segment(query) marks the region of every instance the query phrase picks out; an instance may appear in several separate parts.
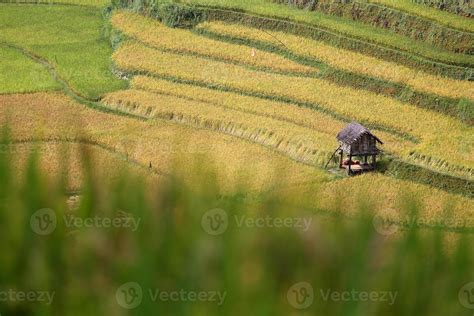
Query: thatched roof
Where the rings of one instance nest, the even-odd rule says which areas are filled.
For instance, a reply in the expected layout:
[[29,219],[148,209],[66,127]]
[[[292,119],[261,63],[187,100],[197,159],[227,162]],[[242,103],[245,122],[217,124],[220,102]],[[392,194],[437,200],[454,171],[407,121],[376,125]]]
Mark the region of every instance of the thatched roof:
[[381,144],[383,144],[383,143],[380,139],[370,132],[367,128],[360,124],[356,122],[352,122],[346,126],[342,131],[338,133],[337,138],[341,143],[349,144],[349,145],[353,143],[359,139],[362,135],[367,134],[371,135],[373,137]]

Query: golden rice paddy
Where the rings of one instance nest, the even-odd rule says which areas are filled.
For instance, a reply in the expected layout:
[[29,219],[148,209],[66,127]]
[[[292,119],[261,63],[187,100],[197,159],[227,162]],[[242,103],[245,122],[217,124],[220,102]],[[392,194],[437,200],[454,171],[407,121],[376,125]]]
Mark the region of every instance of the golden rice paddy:
[[429,93],[452,98],[466,98],[474,100],[474,82],[457,80],[433,75],[401,65],[372,57],[353,51],[338,48],[310,39],[289,34],[282,32],[270,31],[271,35],[258,29],[239,25],[235,25],[219,22],[207,22],[198,26],[198,29],[204,30],[214,33],[240,39],[257,41],[274,46],[281,46],[281,44],[274,39],[276,38],[280,41],[293,53],[303,56],[317,59],[335,68],[370,76],[401,84],[407,85],[417,91]]
[[[122,46],[115,54],[114,59],[120,67],[129,71],[147,72],[158,76],[178,79],[226,89],[230,88],[252,94],[261,95],[275,99],[282,98],[318,105],[326,110],[364,122],[377,124],[421,138],[421,145],[410,150],[423,152],[425,155],[449,161],[453,165],[464,166],[472,169],[474,164],[472,127],[467,126],[454,119],[441,114],[409,105],[396,100],[369,92],[336,85],[320,79],[295,77],[249,70],[244,67],[226,63],[208,60],[193,56],[184,56],[158,51],[136,43],[131,43]],[[433,165],[432,168],[440,168],[443,166]],[[451,167],[445,171],[455,170]]]
[[[12,140],[16,142],[29,142],[34,141],[81,142],[96,144],[120,155],[124,159],[148,168],[151,163],[152,169],[164,174],[169,173],[176,165],[185,179],[192,183],[192,175],[188,171],[201,165],[200,160],[204,160],[216,168],[217,180],[223,190],[233,189],[243,181],[249,190],[262,190],[272,183],[286,183],[290,185],[315,181],[324,181],[329,178],[323,171],[294,161],[270,149],[233,137],[204,129],[191,128],[161,121],[146,121],[100,112],[81,105],[61,94],[37,93],[33,94],[0,96],[0,121],[2,125],[8,122],[12,130]],[[283,177],[287,181],[280,181]]]
[[[127,11],[119,11],[113,15],[112,20],[113,26],[125,34],[141,42],[154,48],[185,54],[195,54],[216,59],[274,71],[306,74],[315,73],[317,70],[311,67],[304,66],[276,54],[270,53],[242,45],[231,44],[206,38],[195,34],[188,30],[172,28],[167,27],[155,20]],[[142,31],[146,28],[146,32]]]

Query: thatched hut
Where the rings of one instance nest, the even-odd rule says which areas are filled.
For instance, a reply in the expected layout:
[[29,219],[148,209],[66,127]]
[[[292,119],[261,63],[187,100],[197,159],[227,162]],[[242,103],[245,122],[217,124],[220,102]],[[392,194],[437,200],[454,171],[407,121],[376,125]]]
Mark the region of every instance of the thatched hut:
[[[375,170],[376,168],[377,155],[379,155],[381,151],[377,147],[377,143],[384,144],[378,137],[373,134],[364,126],[356,122],[352,122],[337,134],[337,139],[340,145],[339,149],[340,159],[339,166],[348,170],[349,175],[362,172]],[[352,160],[356,157],[360,157],[364,161]],[[368,163],[368,157],[372,157],[371,163]],[[344,155],[348,155],[348,159],[344,159]]]

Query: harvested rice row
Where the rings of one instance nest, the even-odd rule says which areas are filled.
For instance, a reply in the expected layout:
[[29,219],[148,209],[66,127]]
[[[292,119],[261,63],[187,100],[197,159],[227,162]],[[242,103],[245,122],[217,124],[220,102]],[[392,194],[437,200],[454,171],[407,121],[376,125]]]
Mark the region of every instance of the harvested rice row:
[[[235,25],[218,22],[206,22],[197,26],[198,30],[231,37],[248,41],[257,41],[269,45],[287,48],[293,53],[306,57],[317,59],[335,68],[360,74],[382,79],[396,83],[406,85],[417,91],[434,94],[451,98],[466,98],[474,100],[474,82],[462,81],[429,74],[391,62],[386,61],[352,51],[341,49],[316,41],[282,32],[271,32],[271,35],[258,29],[239,25]],[[287,47],[282,47],[281,41]]]
[[[12,141],[30,141],[36,139],[64,141],[85,141],[109,148],[147,167],[151,163],[153,168],[157,168],[167,173],[177,166],[176,172],[191,184],[198,175],[193,174],[194,167],[203,163],[198,158],[213,166],[219,186],[223,191],[234,190],[236,186],[245,185],[248,190],[261,190],[278,183],[291,186],[301,183],[326,181],[330,178],[321,170],[294,161],[262,146],[238,139],[221,133],[158,121],[154,122],[139,120],[96,111],[83,106],[61,94],[36,93],[38,94],[6,95],[0,97],[0,124],[3,126],[8,123],[12,130]],[[19,151],[22,147],[16,147]]]
[[[336,134],[347,124],[337,120],[326,114],[314,111],[310,109],[296,106],[286,103],[246,96],[230,92],[225,92],[187,84],[183,84],[145,76],[137,76],[132,79],[131,85],[135,89],[139,89],[161,94],[183,97],[196,101],[208,103],[226,108],[233,109],[247,113],[260,115],[287,122],[300,126],[306,127],[318,132],[327,134],[328,139],[334,139]],[[384,148],[387,151],[401,156],[404,151],[406,152],[414,144],[408,141],[396,138],[392,135],[385,132],[376,131],[377,135],[386,141]]]
[[[469,179],[474,179],[474,168],[464,166],[460,166],[452,165],[450,161],[443,159],[439,159],[428,156],[423,153],[422,148],[419,148],[420,153],[413,151],[405,158],[406,161],[436,170],[440,170],[447,171],[453,175],[456,176]],[[466,144],[467,144],[469,140],[466,140]]]
[[188,30],[170,28],[155,20],[127,11],[119,11],[113,15],[112,20],[113,26],[125,34],[137,40],[155,48],[180,53],[196,54],[221,60],[274,71],[279,72],[284,72],[309,74],[318,72],[315,68],[304,66],[276,54],[266,52],[251,48],[247,46],[231,44],[206,38],[195,34]]
[[280,121],[263,116],[258,116],[230,109],[226,109],[205,103],[172,96],[162,95],[139,90],[130,90],[117,92],[106,95],[102,101],[105,105],[116,110],[149,118],[160,118],[200,128],[204,128],[239,137],[262,145],[271,147],[298,161],[313,165],[321,165],[325,163],[333,150],[337,145],[335,139],[330,137],[326,134],[319,133],[311,129]]
[[472,128],[462,124],[456,120],[437,113],[414,107],[395,100],[368,92],[335,85],[319,79],[311,78],[292,77],[249,70],[243,67],[202,59],[197,57],[185,56],[161,52],[138,44],[130,43],[121,47],[114,55],[114,59],[119,67],[131,72],[149,72],[157,75],[176,78],[224,88],[228,88],[277,99],[281,98],[304,103],[314,104],[334,113],[353,118],[364,123],[379,124],[421,138],[423,147],[423,152],[427,155],[441,159],[449,160],[452,164],[472,168],[474,164]]

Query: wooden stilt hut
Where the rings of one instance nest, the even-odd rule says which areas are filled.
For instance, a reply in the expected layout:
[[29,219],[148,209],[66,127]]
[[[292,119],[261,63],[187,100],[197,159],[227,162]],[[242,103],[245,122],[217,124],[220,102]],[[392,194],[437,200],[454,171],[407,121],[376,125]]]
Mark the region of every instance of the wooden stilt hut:
[[[340,159],[338,167],[347,169],[348,174],[351,175],[368,171],[372,171],[376,169],[377,154],[378,156],[381,152],[377,147],[377,143],[382,144],[384,143],[376,136],[370,132],[367,128],[356,122],[352,122],[337,134],[337,139],[340,145],[339,150]],[[372,161],[368,163],[368,157],[372,157]],[[360,158],[364,161],[352,160],[356,158]],[[344,155],[348,155],[348,159],[344,159]]]

